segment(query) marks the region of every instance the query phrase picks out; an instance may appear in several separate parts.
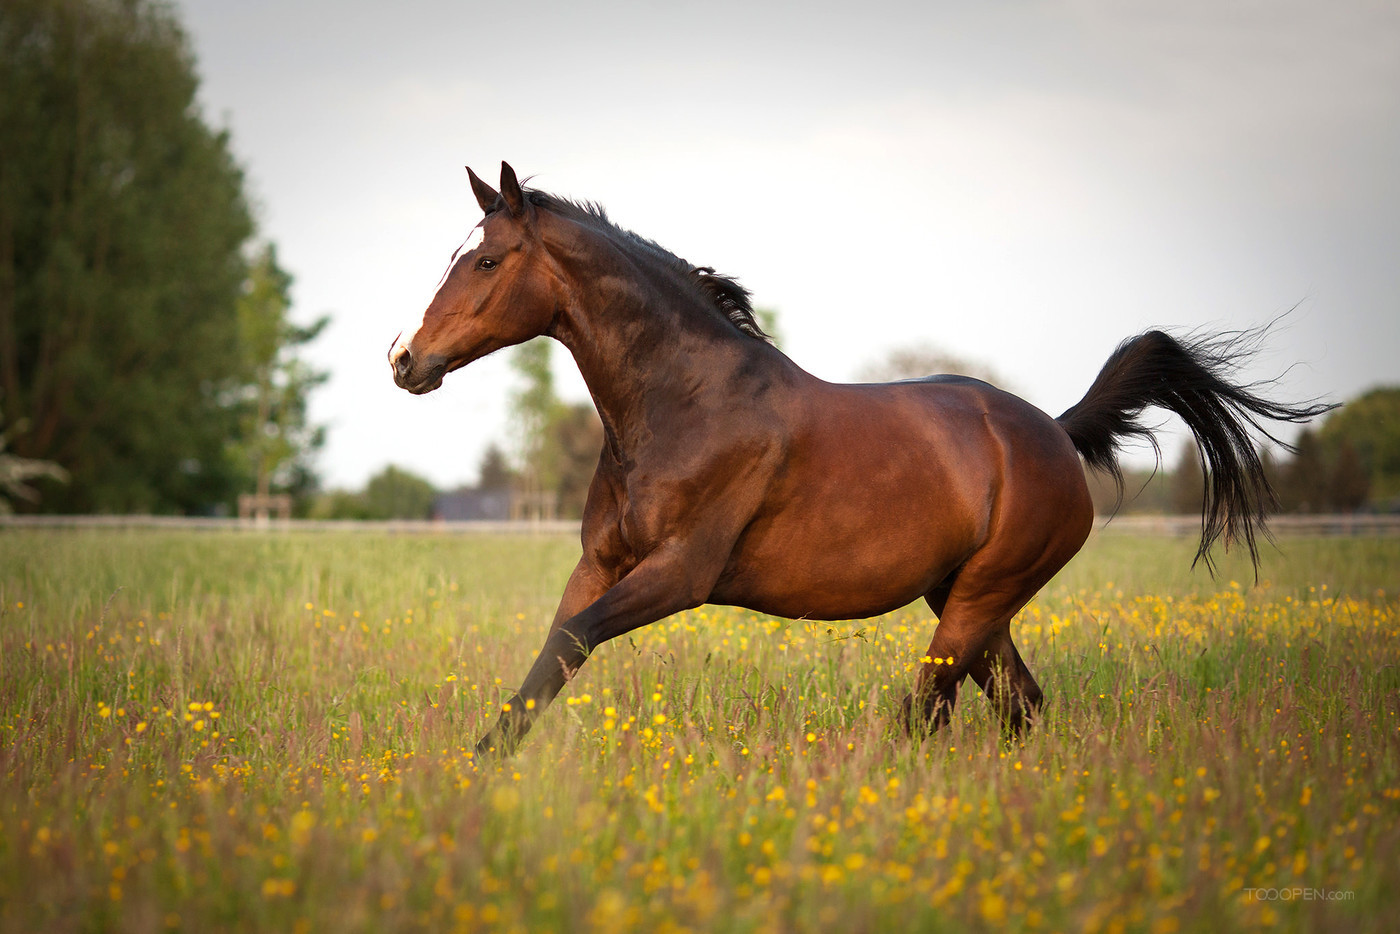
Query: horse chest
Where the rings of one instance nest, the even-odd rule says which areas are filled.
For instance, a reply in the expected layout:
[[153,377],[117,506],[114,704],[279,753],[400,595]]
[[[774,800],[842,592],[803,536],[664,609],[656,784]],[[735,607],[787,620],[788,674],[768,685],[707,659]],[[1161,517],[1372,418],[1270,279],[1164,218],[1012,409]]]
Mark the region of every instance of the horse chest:
[[763,485],[712,460],[701,464],[680,465],[674,457],[665,473],[638,469],[627,471],[614,461],[604,465],[595,479],[584,521],[585,551],[604,579],[618,581],[649,555],[667,543],[682,540],[696,544],[709,560],[722,563],[754,510],[754,501]]
[[629,483],[627,476],[618,464],[610,464],[601,468],[593,483],[583,523],[583,540],[587,557],[604,579],[614,583],[622,579],[657,545],[664,522],[655,497],[649,496],[645,484]]

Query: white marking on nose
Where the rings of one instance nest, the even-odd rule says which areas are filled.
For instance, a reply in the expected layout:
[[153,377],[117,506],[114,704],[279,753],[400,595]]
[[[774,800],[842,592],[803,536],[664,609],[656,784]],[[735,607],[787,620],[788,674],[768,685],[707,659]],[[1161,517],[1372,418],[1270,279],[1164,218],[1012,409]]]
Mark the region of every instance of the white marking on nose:
[[410,331],[400,333],[391,347],[389,354],[389,360],[391,364],[396,366],[399,360],[404,354],[408,353],[408,348],[422,324],[414,328]]

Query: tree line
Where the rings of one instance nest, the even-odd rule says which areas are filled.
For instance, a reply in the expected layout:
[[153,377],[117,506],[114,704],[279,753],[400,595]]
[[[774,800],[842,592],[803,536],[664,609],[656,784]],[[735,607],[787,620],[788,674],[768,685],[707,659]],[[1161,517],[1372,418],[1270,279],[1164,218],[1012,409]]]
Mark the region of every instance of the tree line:
[[[361,491],[320,492],[312,461],[325,435],[307,416],[308,395],[326,379],[298,355],[326,327],[328,318],[298,325],[291,309],[292,278],[279,263],[275,246],[259,238],[227,132],[206,125],[196,101],[198,79],[190,46],[170,7],[150,0],[6,0],[0,7],[0,509],[204,514],[230,511],[239,493],[292,493],[299,513],[372,519],[431,515],[439,491],[404,467],[388,466]],[[1400,510],[1400,386],[1370,390],[1298,435],[1293,450],[1266,448],[1264,459],[1284,512]],[[517,348],[512,359],[519,385],[510,400],[514,438],[485,452],[477,487],[541,505],[560,517],[579,517],[604,436],[591,404],[562,402],[554,389],[548,341],[536,340]],[[1123,501],[1102,477],[1089,478],[1099,511],[1198,513],[1202,488],[1199,457],[1190,446],[1163,470],[1129,472]],[[918,346],[901,348],[859,374],[864,379],[896,379],[956,371],[1001,383],[987,367]],[[765,330],[777,334],[776,316],[761,310]]]
[[297,350],[318,335],[327,320],[300,327],[290,318],[290,277],[278,262],[275,247],[259,239],[227,133],[205,125],[196,102],[198,80],[188,42],[169,7],[144,0],[8,0],[0,6],[0,432],[9,459],[24,465],[24,482],[0,490],[17,508],[69,512],[209,513],[227,510],[241,491],[303,492],[315,484],[310,461],[324,434],[307,420],[306,395],[325,378],[298,359]]
[[[1260,450],[1264,469],[1278,495],[1277,511],[1292,513],[1347,513],[1363,511],[1400,511],[1400,386],[1380,386],[1351,399],[1320,422],[1305,428],[1289,447],[1265,444]],[[1086,472],[1097,513],[1104,515],[1115,513],[1200,514],[1205,484],[1199,452],[1189,441],[1170,462],[1153,469],[1125,469],[1122,494],[1111,479],[1091,471]],[[971,376],[1014,391],[989,365],[952,355],[932,345],[915,343],[894,349],[879,360],[866,364],[857,374],[862,381],[886,381],[917,378],[937,373]]]
[[[1277,512],[1309,514],[1400,511],[1400,386],[1384,386],[1369,390],[1328,415],[1319,424],[1305,428],[1288,448],[1268,444],[1261,449],[1261,461],[1278,497]],[[1122,499],[1110,479],[1090,473],[1090,486],[1098,513],[1198,514],[1202,509],[1203,479],[1200,457],[1194,442],[1186,442],[1170,468],[1126,470]]]

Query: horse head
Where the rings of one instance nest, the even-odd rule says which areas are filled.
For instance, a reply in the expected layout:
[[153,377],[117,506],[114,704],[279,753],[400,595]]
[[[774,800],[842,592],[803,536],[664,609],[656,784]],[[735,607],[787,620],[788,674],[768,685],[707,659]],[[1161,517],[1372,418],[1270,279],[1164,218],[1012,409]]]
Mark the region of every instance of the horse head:
[[499,193],[468,168],[472,189],[485,216],[453,255],[419,326],[410,333],[399,333],[388,354],[396,385],[420,395],[438,388],[446,374],[496,350],[520,343],[547,331],[560,304],[560,284],[546,259],[546,252],[535,230],[537,212],[510,166],[502,162]]

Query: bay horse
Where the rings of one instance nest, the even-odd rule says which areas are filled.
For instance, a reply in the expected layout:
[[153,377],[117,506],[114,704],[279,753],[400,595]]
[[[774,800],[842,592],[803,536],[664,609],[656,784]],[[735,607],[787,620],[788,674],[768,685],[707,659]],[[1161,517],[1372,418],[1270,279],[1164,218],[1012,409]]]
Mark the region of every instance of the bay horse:
[[1008,730],[1016,731],[1039,711],[1043,695],[1010,636],[1011,619],[1085,543],[1095,517],[1081,461],[1122,481],[1116,457],[1121,440],[1153,434],[1138,418],[1149,405],[1168,409],[1184,419],[1197,441],[1207,480],[1199,561],[1217,539],[1245,544],[1258,567],[1257,540],[1273,495],[1250,436],[1266,419],[1302,423],[1331,406],[1277,404],[1230,380],[1257,333],[1177,338],[1155,329],[1127,340],[1114,351],[1083,398],[1057,419],[985,382],[953,375],[883,384],[832,384],[806,373],[767,339],[740,284],[612,224],[601,208],[522,187],[510,165],[502,163],[498,192],[467,168],[473,193],[485,216],[452,259],[416,331],[396,338],[388,355],[396,385],[418,395],[439,388],[446,374],[494,351],[545,334],[572,353],[602,420],[606,439],[582,514],[582,548],[538,657],[476,752],[509,754],[595,648],[629,631],[706,603],[732,605],[791,619],[844,620],[881,615],[923,597],[939,620],[902,717],[912,732],[930,732],[949,720],[960,683],[969,675],[990,698]]

